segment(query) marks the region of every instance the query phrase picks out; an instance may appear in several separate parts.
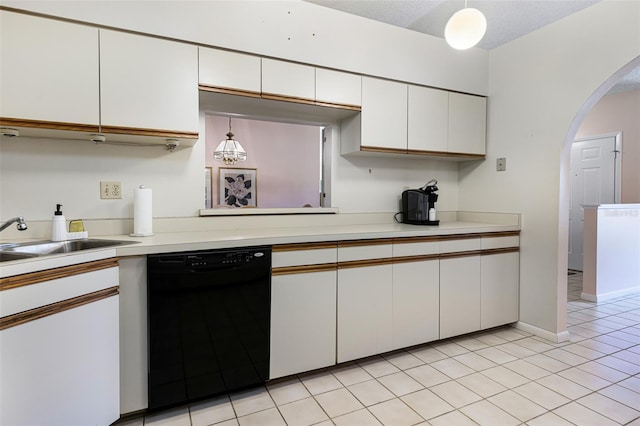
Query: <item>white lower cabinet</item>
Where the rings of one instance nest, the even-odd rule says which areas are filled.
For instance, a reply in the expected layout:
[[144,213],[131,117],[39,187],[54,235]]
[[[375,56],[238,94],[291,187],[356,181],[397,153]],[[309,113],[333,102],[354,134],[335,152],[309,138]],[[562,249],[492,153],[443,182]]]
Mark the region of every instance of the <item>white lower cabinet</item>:
[[440,260],[440,339],[446,338],[480,330],[481,258],[480,254],[462,257],[446,258]]
[[393,264],[393,328],[392,332],[393,338],[393,350],[437,340],[439,336],[439,263],[438,259],[431,260]]
[[0,336],[0,425],[108,425],[120,418],[119,343],[119,325],[118,269],[115,261],[105,260],[109,265],[103,269],[90,270],[101,261],[78,265],[72,273],[69,267],[59,268],[61,277],[48,281],[39,280],[36,273],[24,275],[24,284],[2,290],[2,330]]
[[270,378],[272,379],[328,366],[336,364],[336,270],[277,275],[272,277],[271,308]]
[[481,328],[485,329],[518,321],[519,315],[519,252],[511,252],[486,255],[481,256]]
[[337,359],[338,363],[352,360],[393,350],[392,331],[392,299],[393,295],[392,282],[392,264],[368,266],[338,269],[338,328]]

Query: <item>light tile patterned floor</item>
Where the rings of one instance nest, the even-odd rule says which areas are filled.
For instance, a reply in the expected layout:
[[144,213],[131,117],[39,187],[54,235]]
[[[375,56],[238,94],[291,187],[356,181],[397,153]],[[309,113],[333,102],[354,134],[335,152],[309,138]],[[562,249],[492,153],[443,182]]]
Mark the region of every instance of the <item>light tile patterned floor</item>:
[[322,371],[290,378],[261,388],[150,415],[122,421],[118,425],[216,426],[285,425],[293,426],[324,425],[366,426],[373,425],[401,426],[418,425],[528,425],[535,426],[558,425],[640,425],[640,294],[596,304],[580,300],[582,273],[569,274],[568,297],[568,321],[571,341],[555,344],[510,327],[505,327],[433,343],[383,356],[377,356]]

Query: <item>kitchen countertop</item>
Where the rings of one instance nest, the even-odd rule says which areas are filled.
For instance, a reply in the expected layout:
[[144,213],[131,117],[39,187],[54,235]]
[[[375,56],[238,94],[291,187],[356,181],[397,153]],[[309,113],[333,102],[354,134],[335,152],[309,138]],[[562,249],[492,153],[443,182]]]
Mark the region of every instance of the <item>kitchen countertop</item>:
[[3,262],[0,268],[0,278],[107,258],[116,256],[121,257],[152,254],[261,245],[271,245],[297,243],[409,237],[513,231],[518,231],[521,226],[511,224],[505,225],[486,223],[455,221],[457,222],[443,222],[438,226],[422,226],[392,223],[388,224],[336,225],[299,227],[262,228],[176,232],[167,232],[148,237],[132,237],[128,235],[111,235],[105,236],[93,235],[89,238],[109,239],[135,242],[135,244],[40,257],[7,262]]

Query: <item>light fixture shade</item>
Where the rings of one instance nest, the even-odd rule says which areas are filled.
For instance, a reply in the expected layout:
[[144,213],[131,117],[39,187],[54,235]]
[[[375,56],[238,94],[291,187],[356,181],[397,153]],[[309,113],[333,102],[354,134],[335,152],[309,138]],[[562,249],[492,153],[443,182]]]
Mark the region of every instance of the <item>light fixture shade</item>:
[[470,48],[474,46],[481,40],[485,33],[487,28],[487,24],[486,19],[482,13],[477,9],[473,8],[465,8],[455,13],[448,21],[445,28],[445,38],[448,44],[455,49],[462,50]]
[[240,161],[244,161],[248,158],[246,152],[239,142],[233,139],[233,133],[227,133],[227,139],[222,141],[214,151],[214,159],[222,161],[227,165],[233,165]]

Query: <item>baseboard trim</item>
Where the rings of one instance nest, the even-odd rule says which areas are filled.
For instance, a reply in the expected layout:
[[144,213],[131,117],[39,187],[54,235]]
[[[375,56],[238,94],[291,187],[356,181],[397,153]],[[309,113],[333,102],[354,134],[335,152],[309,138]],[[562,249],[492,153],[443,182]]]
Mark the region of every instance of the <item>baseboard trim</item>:
[[521,321],[518,321],[514,326],[518,329],[522,330],[555,343],[560,343],[564,342],[569,341],[570,337],[570,333],[566,331],[555,333],[549,331],[532,325]]
[[636,286],[606,293],[599,294],[593,295],[595,294],[586,293],[582,292],[580,296],[582,300],[583,299],[590,302],[600,303],[603,302],[628,295],[640,293],[640,286]]

